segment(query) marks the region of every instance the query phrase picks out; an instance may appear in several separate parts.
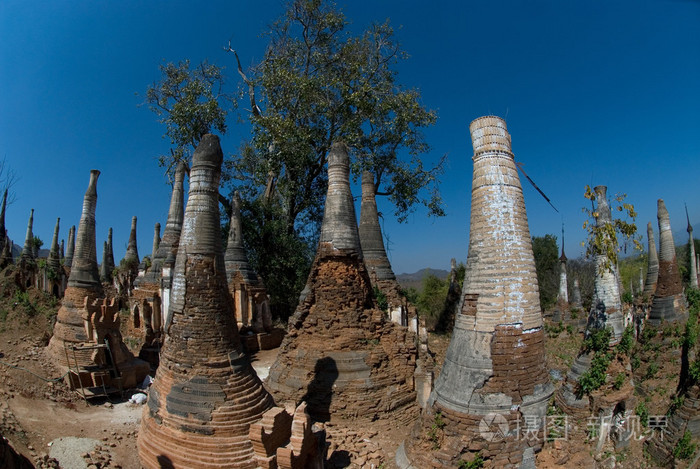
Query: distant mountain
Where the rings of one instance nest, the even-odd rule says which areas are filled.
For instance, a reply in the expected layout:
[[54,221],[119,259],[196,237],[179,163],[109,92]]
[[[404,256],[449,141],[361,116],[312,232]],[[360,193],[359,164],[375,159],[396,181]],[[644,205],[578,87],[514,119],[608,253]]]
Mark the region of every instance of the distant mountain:
[[433,275],[445,281],[449,276],[449,271],[439,269],[425,268],[413,273],[403,273],[396,276],[398,281],[402,288],[408,288],[412,287],[418,290],[422,288],[423,279],[429,275]]

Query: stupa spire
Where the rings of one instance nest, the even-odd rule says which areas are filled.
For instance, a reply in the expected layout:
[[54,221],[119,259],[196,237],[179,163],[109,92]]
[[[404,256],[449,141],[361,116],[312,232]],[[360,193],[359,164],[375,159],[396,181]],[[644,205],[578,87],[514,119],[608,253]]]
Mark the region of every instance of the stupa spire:
[[132,219],[131,224],[130,234],[124,259],[131,264],[133,262],[133,266],[138,266],[139,262],[140,262],[139,257],[137,245],[137,238],[136,234],[137,228],[137,217],[133,215]]
[[240,274],[244,283],[251,284],[258,284],[258,277],[254,270],[250,267],[249,261],[243,244],[241,215],[240,211],[241,201],[239,192],[235,191],[233,197],[231,208],[230,225],[225,255],[226,275],[230,283],[235,275]]
[[362,189],[361,210],[359,228],[359,234],[364,260],[371,277],[374,274],[378,280],[395,280],[395,275],[392,269],[385,250],[381,228],[379,222],[379,217],[375,195],[376,193],[376,186],[374,180],[374,174],[369,171],[363,171],[362,176]]
[[69,230],[68,242],[66,250],[65,260],[64,264],[67,268],[71,268],[73,260],[75,249],[75,234],[76,228],[73,224]]
[[157,222],[156,222],[154,226],[154,235],[152,248],[151,255],[151,261],[152,261],[156,254],[160,243],[160,236],[161,224]]
[[33,238],[33,234],[32,230],[33,226],[33,217],[34,209],[32,208],[30,212],[23,249],[21,253],[20,258],[22,262],[27,262],[31,263],[34,259]]
[[68,286],[86,288],[102,293],[102,287],[99,278],[96,249],[95,222],[95,215],[97,199],[97,180],[100,174],[99,170],[91,170],[89,185],[84,197],[82,213],[76,236],[75,249],[72,261],[71,270],[68,281]]
[[59,230],[60,218],[57,218],[52,240],[51,246],[47,261],[48,266],[52,268],[57,275],[61,267],[60,262],[59,249],[58,238],[59,234]]

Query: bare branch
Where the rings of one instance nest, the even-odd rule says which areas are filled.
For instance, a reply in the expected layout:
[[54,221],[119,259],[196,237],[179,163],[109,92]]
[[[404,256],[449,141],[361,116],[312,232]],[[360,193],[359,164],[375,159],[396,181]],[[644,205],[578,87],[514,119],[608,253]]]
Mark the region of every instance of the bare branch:
[[259,107],[256,102],[255,91],[254,85],[251,80],[247,77],[243,70],[239,57],[236,50],[231,47],[231,43],[229,40],[228,48],[223,49],[228,52],[232,52],[235,56],[237,64],[237,69],[239,74],[242,78],[244,82],[248,87],[248,91],[250,99],[251,104],[252,112],[256,117],[262,117],[262,113]]

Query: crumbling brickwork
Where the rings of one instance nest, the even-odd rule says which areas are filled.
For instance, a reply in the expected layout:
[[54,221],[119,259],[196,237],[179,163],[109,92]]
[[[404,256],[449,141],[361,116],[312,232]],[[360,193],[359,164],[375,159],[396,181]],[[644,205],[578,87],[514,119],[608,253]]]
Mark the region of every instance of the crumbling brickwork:
[[374,419],[411,405],[416,398],[413,380],[417,357],[416,336],[406,328],[390,322],[376,306],[367,269],[363,260],[349,179],[349,159],[345,145],[334,144],[328,159],[329,186],[318,251],[295,314],[290,318],[288,332],[276,361],[271,368],[267,385],[277,401],[308,401],[308,411],[314,419],[326,421],[335,417]]
[[[474,160],[469,246],[464,285],[452,336],[443,366],[426,409],[411,434],[397,452],[396,461],[400,468],[452,468],[475,457],[477,451],[486,459],[486,467],[534,467],[534,455],[542,446],[543,417],[553,390],[545,365],[543,326],[533,254],[522,192],[505,123],[501,118],[489,116],[475,120],[470,126],[474,150]],[[492,438],[488,430],[495,420],[502,434]],[[534,438],[525,438],[518,433],[524,422],[530,422],[526,432]]]

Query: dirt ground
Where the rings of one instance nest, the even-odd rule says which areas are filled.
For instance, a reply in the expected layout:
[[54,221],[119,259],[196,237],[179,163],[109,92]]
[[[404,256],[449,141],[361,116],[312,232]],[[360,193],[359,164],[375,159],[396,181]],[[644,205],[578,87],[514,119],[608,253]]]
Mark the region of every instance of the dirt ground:
[[[16,450],[26,456],[38,467],[58,467],[50,456],[66,461],[60,467],[73,468],[140,468],[135,444],[143,407],[126,401],[135,390],[127,392],[123,399],[85,401],[62,382],[60,372],[52,366],[45,352],[58,303],[41,293],[30,290],[27,295],[2,293],[0,286],[0,330],[0,434],[9,440]],[[395,468],[394,457],[396,449],[410,432],[415,414],[368,425],[360,425],[351,421],[333,421],[326,425],[329,467],[342,468]],[[585,421],[571,422],[567,438],[547,443],[537,459],[537,467],[614,467],[619,468],[656,467],[644,457],[642,441],[632,441],[626,449],[616,450],[609,444],[597,457],[593,456],[594,443],[588,439]],[[581,344],[581,335],[564,330],[547,338],[547,359],[554,385],[560,386]],[[664,365],[655,376],[643,381],[644,389],[652,389],[655,397],[649,406],[655,412],[666,404],[657,401],[661,392],[668,401],[670,393],[658,390],[672,387],[672,370],[662,359]],[[254,368],[263,379],[278,352],[272,349],[251,355]],[[430,345],[438,363],[442,363],[450,336],[430,334]],[[647,347],[651,352],[642,357],[639,373],[646,373],[647,362],[659,349]],[[67,437],[96,440],[92,449],[77,446],[76,441]],[[64,456],[66,446],[74,449],[71,462]]]

